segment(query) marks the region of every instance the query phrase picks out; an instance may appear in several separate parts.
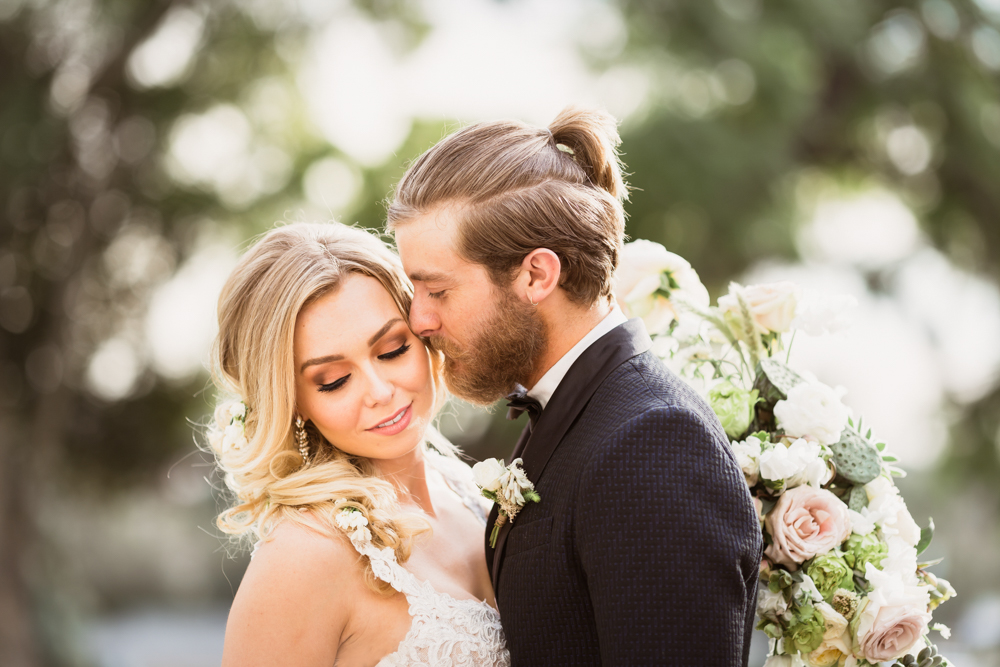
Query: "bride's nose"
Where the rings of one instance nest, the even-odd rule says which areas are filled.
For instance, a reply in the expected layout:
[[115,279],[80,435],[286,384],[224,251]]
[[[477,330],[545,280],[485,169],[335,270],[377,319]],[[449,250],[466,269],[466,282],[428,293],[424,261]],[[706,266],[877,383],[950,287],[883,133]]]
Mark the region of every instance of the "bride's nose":
[[368,384],[365,399],[366,407],[375,407],[390,403],[393,397],[395,388],[390,379],[373,369],[367,375],[367,380]]

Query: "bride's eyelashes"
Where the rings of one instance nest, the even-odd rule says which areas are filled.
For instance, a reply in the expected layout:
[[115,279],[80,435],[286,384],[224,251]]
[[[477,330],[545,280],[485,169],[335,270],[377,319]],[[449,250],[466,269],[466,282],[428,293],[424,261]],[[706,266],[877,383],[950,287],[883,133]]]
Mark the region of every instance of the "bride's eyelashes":
[[380,355],[379,355],[378,359],[385,361],[391,360],[403,355],[410,349],[411,345],[408,343],[404,343],[398,348],[390,352]]
[[[412,346],[408,343],[404,343],[399,347],[389,352],[378,356],[378,360],[389,361],[398,358],[407,352]],[[324,392],[329,392],[334,391],[342,387],[350,377],[349,374],[329,383],[320,385],[317,391]]]
[[324,392],[329,392],[338,389],[344,385],[350,377],[350,375],[346,375],[330,383],[320,385],[317,391]]

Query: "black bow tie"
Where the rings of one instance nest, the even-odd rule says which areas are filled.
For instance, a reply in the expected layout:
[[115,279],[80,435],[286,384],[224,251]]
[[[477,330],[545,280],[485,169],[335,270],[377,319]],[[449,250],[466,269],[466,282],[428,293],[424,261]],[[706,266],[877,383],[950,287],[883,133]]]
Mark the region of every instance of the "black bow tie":
[[527,390],[522,386],[518,384],[513,392],[506,397],[508,401],[508,408],[507,419],[512,420],[516,420],[523,412],[528,412],[529,416],[529,421],[533,425],[542,411],[542,404],[536,399],[527,395]]

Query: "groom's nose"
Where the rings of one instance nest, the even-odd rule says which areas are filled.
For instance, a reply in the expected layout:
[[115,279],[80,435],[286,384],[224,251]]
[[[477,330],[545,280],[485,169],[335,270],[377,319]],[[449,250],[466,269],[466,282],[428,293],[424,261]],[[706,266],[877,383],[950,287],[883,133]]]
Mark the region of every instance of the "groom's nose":
[[441,322],[433,306],[427,297],[419,294],[415,294],[411,303],[409,315],[409,322],[411,330],[415,332],[418,336],[425,337],[429,336],[437,332],[440,328]]

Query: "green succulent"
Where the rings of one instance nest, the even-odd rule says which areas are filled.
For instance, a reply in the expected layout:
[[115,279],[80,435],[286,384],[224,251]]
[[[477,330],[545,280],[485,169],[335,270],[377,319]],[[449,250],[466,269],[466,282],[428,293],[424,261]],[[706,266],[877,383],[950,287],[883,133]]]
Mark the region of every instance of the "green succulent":
[[893,667],[938,667],[949,664],[938,652],[936,646],[930,645],[920,651],[918,655],[907,654],[895,662]]

